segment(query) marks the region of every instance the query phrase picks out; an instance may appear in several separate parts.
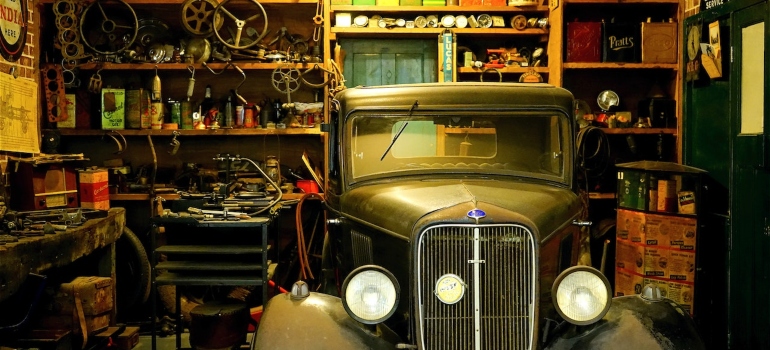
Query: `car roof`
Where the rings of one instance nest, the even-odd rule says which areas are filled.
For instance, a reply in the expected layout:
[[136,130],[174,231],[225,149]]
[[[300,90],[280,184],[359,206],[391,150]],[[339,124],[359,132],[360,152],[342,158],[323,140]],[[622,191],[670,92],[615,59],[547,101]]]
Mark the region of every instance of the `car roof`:
[[452,83],[431,83],[373,86],[369,87],[361,86],[344,90],[337,94],[335,98],[340,104],[340,111],[346,114],[352,110],[376,107],[411,107],[416,101],[420,107],[430,109],[450,109],[469,108],[500,109],[520,108],[525,106],[540,109],[560,109],[568,113],[572,112],[573,95],[566,89],[543,83],[495,83],[473,82],[454,82]]

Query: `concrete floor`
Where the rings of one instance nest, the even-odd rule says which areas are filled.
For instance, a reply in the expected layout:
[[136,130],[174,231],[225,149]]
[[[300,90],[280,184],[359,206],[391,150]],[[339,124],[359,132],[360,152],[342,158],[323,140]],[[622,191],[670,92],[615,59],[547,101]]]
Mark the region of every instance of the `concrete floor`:
[[[156,337],[156,350],[176,350],[176,336],[166,336],[164,337]],[[151,335],[140,335],[138,344],[132,350],[152,350],[152,339]],[[190,349],[189,338],[189,333],[185,332],[181,337],[183,349]],[[251,337],[251,333],[247,335],[247,341],[250,341]],[[243,345],[247,348],[248,348],[248,345]]]
[[[156,337],[157,350],[176,350],[176,336],[166,336],[164,337]],[[140,335],[138,344],[132,350],[152,350],[152,339],[151,335]],[[189,333],[182,333],[182,348],[190,348],[189,339]]]

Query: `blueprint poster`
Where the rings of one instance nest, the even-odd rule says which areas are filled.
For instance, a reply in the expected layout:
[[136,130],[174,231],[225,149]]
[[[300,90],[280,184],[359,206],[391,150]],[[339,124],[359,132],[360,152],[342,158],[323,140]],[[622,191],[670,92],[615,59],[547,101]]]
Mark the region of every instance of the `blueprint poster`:
[[22,78],[14,78],[10,75],[0,73],[0,150],[5,151],[32,153],[40,153],[40,133],[38,119],[38,87],[34,81]]

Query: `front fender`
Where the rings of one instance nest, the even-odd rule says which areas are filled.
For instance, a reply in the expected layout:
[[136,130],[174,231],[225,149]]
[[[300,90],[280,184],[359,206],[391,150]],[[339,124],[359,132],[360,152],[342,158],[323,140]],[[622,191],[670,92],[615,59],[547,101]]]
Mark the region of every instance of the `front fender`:
[[351,318],[344,309],[340,298],[320,293],[311,293],[308,297],[300,299],[292,299],[290,293],[283,293],[272,298],[267,304],[261,317],[255,341],[256,349],[325,349],[334,350],[385,349],[394,349],[399,340],[397,336],[385,325],[364,325]]
[[621,348],[625,350],[640,349],[649,350],[664,349],[668,350],[689,349],[697,350],[706,349],[689,314],[677,304],[667,299],[656,301],[645,300],[638,295],[633,295],[614,298],[610,309],[603,319],[591,326],[578,327],[570,325],[559,331],[560,333],[544,349],[616,349]]

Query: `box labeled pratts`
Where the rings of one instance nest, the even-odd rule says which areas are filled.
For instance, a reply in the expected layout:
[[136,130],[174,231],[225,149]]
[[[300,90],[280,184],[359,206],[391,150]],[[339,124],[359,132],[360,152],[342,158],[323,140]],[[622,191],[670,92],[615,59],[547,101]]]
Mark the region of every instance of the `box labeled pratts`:
[[102,129],[125,129],[125,89],[104,88],[101,92],[101,123]]
[[79,173],[79,183],[80,205],[81,207],[86,208],[104,210],[110,209],[110,201],[108,179],[108,171],[105,169],[100,169],[91,169],[81,170]]

